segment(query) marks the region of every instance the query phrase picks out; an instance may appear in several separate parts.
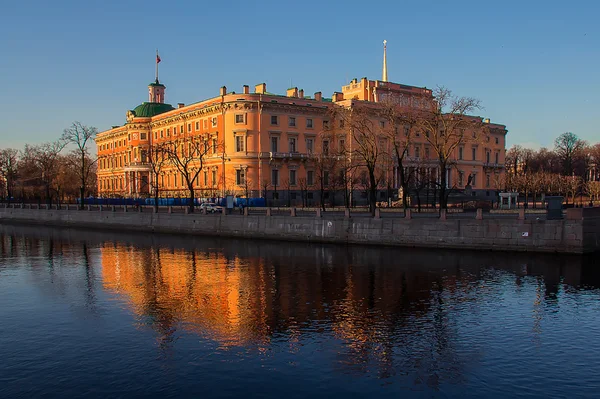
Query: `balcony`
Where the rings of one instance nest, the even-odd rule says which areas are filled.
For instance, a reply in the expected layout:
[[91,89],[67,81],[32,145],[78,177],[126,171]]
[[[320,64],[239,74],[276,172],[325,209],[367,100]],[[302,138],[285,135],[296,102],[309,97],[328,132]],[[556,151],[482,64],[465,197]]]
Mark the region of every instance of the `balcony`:
[[489,169],[504,169],[505,167],[503,164],[487,162],[484,162],[483,165],[484,168]]
[[148,162],[134,161],[125,165],[123,169],[126,171],[150,171],[151,169],[151,164]]

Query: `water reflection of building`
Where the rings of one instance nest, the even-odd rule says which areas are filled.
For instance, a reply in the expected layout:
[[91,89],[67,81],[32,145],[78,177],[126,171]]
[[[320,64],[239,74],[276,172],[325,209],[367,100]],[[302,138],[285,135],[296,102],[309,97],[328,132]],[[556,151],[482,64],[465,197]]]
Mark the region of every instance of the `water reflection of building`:
[[462,315],[469,313],[475,322],[491,311],[489,298],[500,298],[511,290],[527,289],[527,298],[534,301],[532,331],[538,334],[549,307],[557,306],[562,294],[572,286],[600,287],[598,268],[590,268],[594,258],[562,257],[528,254],[487,254],[472,252],[358,248],[203,238],[89,232],[0,226],[0,254],[4,257],[40,257],[47,260],[49,267],[32,270],[34,286],[42,286],[46,272],[52,276],[45,295],[86,294],[85,311],[93,309],[95,298],[93,290],[94,274],[97,282],[127,302],[138,324],[156,330],[160,348],[169,347],[183,330],[214,342],[222,348],[241,347],[247,350],[287,351],[291,354],[318,344],[335,359],[333,367],[345,373],[370,373],[382,378],[398,373],[410,373],[433,387],[439,382],[460,380],[465,366],[473,361],[460,346],[471,327]]

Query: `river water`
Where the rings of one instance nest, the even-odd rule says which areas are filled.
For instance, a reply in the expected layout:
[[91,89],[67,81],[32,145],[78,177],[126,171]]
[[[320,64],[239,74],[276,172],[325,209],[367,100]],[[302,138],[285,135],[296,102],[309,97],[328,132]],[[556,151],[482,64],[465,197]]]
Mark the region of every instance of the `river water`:
[[591,257],[352,247],[177,236],[93,232],[21,226],[0,226],[0,397],[250,397],[275,398],[326,397],[596,397],[600,391],[600,267]]

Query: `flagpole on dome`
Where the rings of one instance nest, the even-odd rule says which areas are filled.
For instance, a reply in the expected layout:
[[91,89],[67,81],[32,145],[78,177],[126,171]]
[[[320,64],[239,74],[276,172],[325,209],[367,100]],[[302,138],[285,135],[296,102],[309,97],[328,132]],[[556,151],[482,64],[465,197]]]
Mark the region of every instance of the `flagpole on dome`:
[[158,70],[158,65],[161,61],[161,59],[158,52],[158,48],[156,51],[156,83],[159,83]]

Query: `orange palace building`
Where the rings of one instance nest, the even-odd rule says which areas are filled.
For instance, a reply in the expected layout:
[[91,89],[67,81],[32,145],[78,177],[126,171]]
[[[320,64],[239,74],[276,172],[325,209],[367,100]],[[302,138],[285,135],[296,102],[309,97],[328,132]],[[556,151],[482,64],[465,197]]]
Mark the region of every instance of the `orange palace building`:
[[[337,205],[343,204],[343,197],[336,190],[332,176],[320,174],[313,160],[315,153],[335,151],[343,147],[350,136],[337,134],[334,138],[327,134],[333,124],[339,122],[330,120],[332,108],[340,106],[350,108],[357,102],[367,102],[373,105],[390,98],[407,103],[418,102],[422,97],[432,98],[430,89],[387,82],[385,60],[383,80],[354,79],[330,98],[324,98],[319,91],[310,97],[296,87],[287,90],[286,96],[269,93],[265,83],[256,85],[253,91],[245,84],[240,93],[230,92],[222,86],[218,96],[189,105],[179,104],[175,107],[165,103],[165,86],[157,79],[149,85],[149,100],[127,112],[126,123],[98,134],[96,140],[98,151],[98,192],[101,197],[151,197],[153,182],[147,151],[152,145],[196,135],[211,147],[203,159],[203,167],[194,182],[195,198],[211,198],[233,195],[239,197],[265,197],[271,205],[300,205],[304,194],[307,205],[318,205],[320,184],[328,185],[327,203],[331,203],[330,190]],[[486,142],[468,143],[455,149],[453,168],[446,171],[449,188],[464,189],[469,175],[473,194],[479,197],[494,198],[504,172],[506,126],[486,121],[490,134]],[[413,161],[415,167],[426,168],[430,176],[439,175],[435,157],[423,137],[416,136],[408,151],[408,167]],[[188,190],[183,179],[174,166],[166,166],[161,174],[159,184],[161,197],[187,197]],[[386,184],[379,189],[378,200],[385,201],[391,188],[396,197],[400,187],[397,167],[391,162],[386,167]],[[357,183],[352,203],[366,203],[366,190]]]

